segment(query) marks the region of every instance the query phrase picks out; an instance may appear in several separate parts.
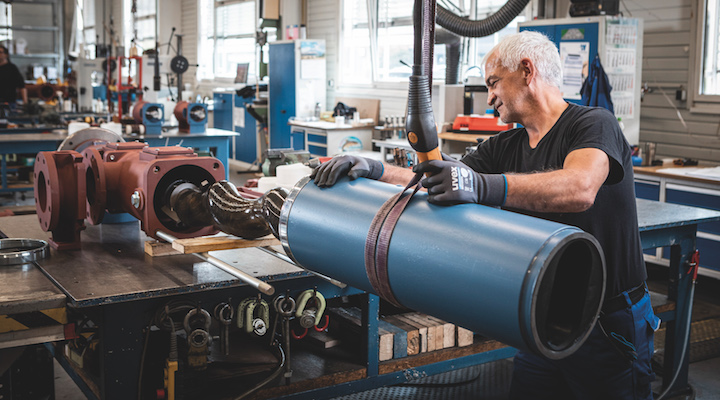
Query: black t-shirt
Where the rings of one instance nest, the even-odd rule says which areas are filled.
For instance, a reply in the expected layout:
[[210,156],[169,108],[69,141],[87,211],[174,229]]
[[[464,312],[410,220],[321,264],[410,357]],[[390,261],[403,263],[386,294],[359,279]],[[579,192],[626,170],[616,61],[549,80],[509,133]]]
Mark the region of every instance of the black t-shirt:
[[7,102],[12,103],[16,101],[16,89],[25,88],[24,79],[17,67],[9,62],[0,67],[0,102]]
[[613,296],[641,284],[647,276],[643,260],[638,227],[631,153],[631,149],[613,115],[605,109],[588,107],[570,104],[555,124],[533,150],[530,146],[527,131],[523,128],[506,131],[492,137],[480,144],[477,151],[466,156],[462,161],[478,172],[487,173],[521,173],[538,172],[561,169],[568,154],[581,148],[596,148],[606,152],[610,161],[610,170],[607,180],[598,192],[593,206],[581,213],[545,213],[515,210],[530,215],[578,227],[595,236],[603,248],[607,267],[607,285],[606,296]]

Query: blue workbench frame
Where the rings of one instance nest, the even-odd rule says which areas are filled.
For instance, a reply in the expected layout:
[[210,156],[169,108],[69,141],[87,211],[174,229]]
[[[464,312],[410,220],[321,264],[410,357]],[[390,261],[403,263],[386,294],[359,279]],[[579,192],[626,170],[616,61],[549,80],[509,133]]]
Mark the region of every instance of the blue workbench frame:
[[[693,284],[693,276],[689,272],[691,259],[696,250],[698,223],[720,221],[720,212],[711,210],[641,199],[637,199],[640,236],[643,250],[670,246],[670,260],[668,274],[668,300],[676,302],[674,309],[662,312],[657,315],[666,323],[666,332],[663,369],[664,375],[662,390],[666,389],[675,373],[679,370],[678,378],[668,392],[668,398],[690,392],[688,381],[690,338],[686,333],[691,322],[692,307],[691,288]],[[687,348],[687,353],[682,357],[683,347]]]
[[[0,193],[6,192],[25,191],[32,191],[33,187],[12,188],[8,187],[7,173],[9,172],[6,160],[6,155],[13,154],[35,154],[42,151],[53,151],[57,149],[62,140],[55,134],[26,134],[16,135],[4,134],[3,139],[0,143]],[[14,137],[18,137],[18,141],[6,141]],[[24,140],[28,137],[34,137],[32,141]]]

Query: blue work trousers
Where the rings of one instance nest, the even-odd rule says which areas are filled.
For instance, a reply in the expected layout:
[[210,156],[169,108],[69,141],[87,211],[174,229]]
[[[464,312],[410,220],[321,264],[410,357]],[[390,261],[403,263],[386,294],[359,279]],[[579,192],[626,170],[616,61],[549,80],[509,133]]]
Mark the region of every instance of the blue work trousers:
[[647,288],[644,297],[632,306],[626,292],[624,294],[628,307],[603,316],[601,320],[608,335],[614,332],[623,337],[634,345],[638,356],[637,360],[631,361],[614,348],[597,324],[584,344],[575,354],[560,360],[552,360],[533,354],[519,351],[514,359],[514,368],[510,396],[510,400],[563,400],[567,399],[588,400],[653,400],[651,384],[655,377],[651,367],[651,360],[654,349],[653,340],[654,332],[659,326],[660,321],[653,312]]

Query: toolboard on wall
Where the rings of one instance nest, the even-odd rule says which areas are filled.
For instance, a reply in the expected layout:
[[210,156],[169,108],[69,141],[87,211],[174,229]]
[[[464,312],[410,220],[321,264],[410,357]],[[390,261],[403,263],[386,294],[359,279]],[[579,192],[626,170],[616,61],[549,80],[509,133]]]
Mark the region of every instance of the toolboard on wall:
[[563,83],[561,89],[566,100],[574,103],[581,104],[580,88],[588,73],[588,68],[597,54],[612,87],[611,96],[616,117],[622,120],[624,134],[630,144],[639,144],[640,114],[640,90],[642,75],[643,20],[638,18],[624,18],[603,16],[539,20],[520,23],[519,31],[531,30],[545,34],[557,45],[560,53],[563,71]]

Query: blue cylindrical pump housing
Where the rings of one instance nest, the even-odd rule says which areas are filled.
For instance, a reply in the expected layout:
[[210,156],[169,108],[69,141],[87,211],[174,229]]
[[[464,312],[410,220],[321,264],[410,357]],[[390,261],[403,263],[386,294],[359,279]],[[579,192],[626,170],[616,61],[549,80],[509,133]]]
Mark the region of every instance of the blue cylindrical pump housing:
[[[603,254],[597,239],[578,228],[491,207],[473,204],[438,206],[428,203],[425,192],[419,192],[411,201],[398,221],[391,239],[388,252],[388,276],[395,298],[406,307],[435,316],[517,348],[557,360],[570,355],[584,342],[593,326],[602,304],[605,285],[605,267]],[[366,273],[364,256],[365,242],[371,222],[383,203],[402,188],[397,186],[363,178],[352,181],[345,178],[330,188],[320,188],[304,177],[291,192],[282,209],[279,230],[280,238],[289,256],[304,267],[327,275],[368,292],[374,292]]]

